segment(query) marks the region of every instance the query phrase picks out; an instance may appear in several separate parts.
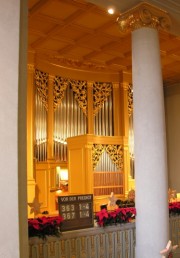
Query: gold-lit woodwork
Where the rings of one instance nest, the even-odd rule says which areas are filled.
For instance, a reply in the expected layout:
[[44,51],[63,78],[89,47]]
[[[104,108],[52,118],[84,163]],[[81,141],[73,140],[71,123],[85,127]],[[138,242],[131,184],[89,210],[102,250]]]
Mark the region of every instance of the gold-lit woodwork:
[[[35,195],[35,187],[34,168],[34,149],[33,151],[34,143],[33,144],[34,136],[34,100],[34,84],[33,86],[34,78],[34,65],[30,64],[28,66],[28,73],[27,92],[28,92],[27,103],[28,107],[27,112],[27,147],[28,145],[27,152],[27,190],[28,188],[27,197],[27,201],[28,203],[32,203]],[[28,205],[28,212],[29,216],[33,216],[30,213],[30,208]]]
[[52,161],[40,162],[36,162],[35,165],[35,171],[36,177],[35,175],[36,185],[36,196],[40,204],[41,202],[42,204],[40,208],[41,212],[48,211],[49,214],[56,214],[58,213],[56,195],[58,190],[60,190],[58,178],[57,180],[57,167],[66,168],[66,164],[56,162],[51,160]]
[[[163,85],[167,86],[179,82],[179,38],[176,34],[172,35],[171,24],[168,13],[159,8],[143,3],[125,13],[117,20],[117,14],[110,16],[99,7],[84,1],[80,3],[76,1],[47,1],[43,4],[36,6],[34,2],[29,0],[29,23],[28,64],[33,66],[33,70],[28,75],[28,112],[27,116],[28,154],[28,195],[31,200],[35,194],[35,183],[39,190],[39,201],[44,203],[42,210],[46,209],[52,214],[56,209],[54,200],[55,196],[56,165],[69,169],[69,193],[93,193],[95,197],[95,209],[99,208],[101,203],[105,202],[112,190],[119,196],[126,197],[129,189],[134,188],[134,176],[131,172],[132,158],[131,146],[133,146],[133,142],[129,141],[129,134],[133,116],[133,103],[131,87],[132,77],[131,36],[129,32],[140,27],[146,26],[154,28],[158,28],[163,80]],[[71,145],[71,141],[76,137],[81,140],[76,142],[76,146]],[[111,168],[102,167],[107,163]],[[63,10],[63,12],[57,14],[56,10]],[[113,185],[116,179],[118,184]]]
[[[86,1],[76,1],[72,0],[54,1],[49,0],[40,2],[38,5],[36,0],[29,0],[28,9],[29,7],[28,18],[28,50],[31,55],[35,54],[35,59],[30,57],[29,60],[35,60],[36,66],[41,66],[42,71],[57,74],[58,69],[64,70],[64,77],[69,78],[93,81],[119,82],[119,75],[123,72],[131,74],[132,70],[131,43],[131,37],[130,33],[121,33],[116,19],[121,15],[117,12],[113,15],[109,15],[106,9],[95,4],[90,3]],[[180,78],[180,68],[179,61],[180,56],[179,47],[178,20],[176,16],[172,22],[169,33],[165,30],[160,29],[159,31],[161,58],[163,78],[164,85],[168,86],[179,82]],[[119,0],[118,5],[122,7],[121,12],[128,11],[127,16],[132,13],[132,26],[135,25],[135,17],[138,23],[151,26],[153,19],[157,22],[159,27],[165,28],[169,23],[168,13],[163,11],[165,6],[163,1],[159,1],[159,6],[149,6],[148,3],[143,4],[138,14],[134,14],[135,11],[132,1],[126,1],[121,4]],[[176,12],[175,1],[168,1],[166,6],[170,5],[169,10]],[[127,20],[123,13],[122,21]],[[102,5],[106,5],[106,1],[101,1]],[[140,0],[135,3],[143,3]],[[80,74],[83,70],[85,75]]]
[[126,33],[130,31],[135,30],[139,28],[146,27],[154,28],[162,30],[169,31],[170,30],[171,22],[170,17],[167,13],[167,12],[152,5],[148,3],[144,2],[129,10],[118,17],[117,21],[121,32]]
[[[68,192],[65,194],[80,194],[93,193],[95,200],[95,210],[99,209],[101,204],[105,201],[112,192],[123,199],[126,196],[129,189],[129,171],[128,122],[128,87],[129,83],[125,82],[110,83],[93,81],[67,79],[61,76],[43,72],[37,72],[41,69],[35,69],[36,73],[34,78],[35,84],[36,99],[35,106],[35,139],[34,143],[36,195],[40,203],[42,202],[41,211],[47,211],[52,214],[57,213],[56,192],[58,189],[56,179],[56,167],[59,165],[68,168],[69,173]],[[45,140],[43,142],[43,135],[46,135]],[[100,147],[102,148],[98,157]],[[125,79],[125,76],[120,77]]]
[[[69,189],[69,193],[79,193],[81,194],[90,193],[94,195],[94,200],[95,210],[99,210],[101,203],[108,200],[108,196],[113,192],[120,198],[124,198],[126,190],[125,186],[128,180],[127,176],[128,176],[127,170],[128,166],[127,145],[127,139],[123,137],[115,137],[117,136],[108,137],[89,135],[85,135],[81,136],[73,137],[67,139],[68,145],[68,153]],[[104,170],[94,169],[105,151],[109,157],[111,165],[108,164],[108,167],[103,166]],[[106,156],[105,159],[109,159]]]

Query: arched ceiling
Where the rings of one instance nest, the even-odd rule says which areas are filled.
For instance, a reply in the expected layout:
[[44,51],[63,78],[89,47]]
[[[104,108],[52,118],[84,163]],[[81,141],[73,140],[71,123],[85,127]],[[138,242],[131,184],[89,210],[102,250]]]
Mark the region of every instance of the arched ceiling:
[[[29,0],[28,29],[28,49],[29,55],[33,53],[39,59],[45,60],[54,65],[89,71],[113,73],[118,73],[123,71],[131,74],[131,34],[124,35],[120,33],[116,20],[120,12],[132,7],[135,2],[141,2],[136,0],[109,1],[99,0],[95,1],[73,0]],[[172,29],[171,33],[160,32],[160,43],[162,67],[164,84],[166,86],[180,82],[180,37],[176,28],[179,21],[176,15],[180,9],[179,1],[167,0],[169,11],[172,15],[174,32]],[[117,9],[114,15],[109,15],[106,10],[109,3],[116,4]],[[159,5],[163,0],[154,0],[148,2],[158,2],[157,6],[163,7]],[[167,11],[167,5],[163,8]],[[131,6],[124,4],[128,2]]]

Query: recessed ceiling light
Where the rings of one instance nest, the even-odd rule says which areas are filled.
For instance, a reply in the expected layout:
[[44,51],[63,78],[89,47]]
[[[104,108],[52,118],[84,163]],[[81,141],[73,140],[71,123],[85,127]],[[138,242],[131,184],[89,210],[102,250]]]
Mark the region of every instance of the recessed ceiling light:
[[108,11],[109,14],[114,14],[114,9],[113,8],[109,8]]

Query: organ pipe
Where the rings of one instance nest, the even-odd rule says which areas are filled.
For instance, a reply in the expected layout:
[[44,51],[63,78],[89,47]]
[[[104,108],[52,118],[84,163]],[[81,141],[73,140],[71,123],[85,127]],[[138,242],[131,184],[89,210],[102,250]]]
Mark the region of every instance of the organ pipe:
[[35,97],[35,115],[36,119],[35,120],[35,157],[37,160],[38,161],[45,161],[47,158],[47,111],[37,91],[36,90]]
[[[67,149],[66,138],[75,136],[87,134],[87,113],[85,113],[87,98],[85,102],[86,92],[86,82],[64,79],[60,77],[56,77],[54,82],[56,93],[55,99],[54,120],[54,155],[56,160],[63,161],[67,161]],[[92,88],[94,96],[98,93],[100,94],[100,98],[94,98],[95,103],[94,124],[94,135],[112,136],[114,134],[113,129],[113,112],[112,83],[94,83]],[[45,104],[47,96],[40,97],[37,89],[36,91],[35,102],[35,111],[36,115],[35,120],[35,156],[38,161],[45,161],[47,158],[47,108]],[[115,171],[115,165],[104,155],[102,158],[102,163],[104,167],[100,168],[100,170]],[[48,76],[44,73],[38,72],[37,80],[42,80],[42,84],[40,89],[43,93],[46,92],[46,81],[44,84],[44,78]],[[80,100],[83,91],[83,98]],[[38,81],[37,85],[39,85],[39,81]]]
[[54,134],[54,139],[56,148],[55,149],[55,156],[57,160],[63,161],[67,161],[67,150],[66,139],[69,137],[85,134],[87,133],[86,130],[86,117],[74,97],[73,91],[69,85],[64,93],[64,97],[61,103],[58,105],[54,114],[54,125],[55,129]]
[[109,97],[107,99],[102,105],[98,112],[95,116],[94,123],[94,127],[95,135],[112,136],[113,134],[113,108],[112,110],[113,103],[112,92]]
[[96,171],[119,171],[116,166],[112,161],[106,151],[105,150],[102,154],[100,159],[97,165],[94,170],[94,171],[98,172]]

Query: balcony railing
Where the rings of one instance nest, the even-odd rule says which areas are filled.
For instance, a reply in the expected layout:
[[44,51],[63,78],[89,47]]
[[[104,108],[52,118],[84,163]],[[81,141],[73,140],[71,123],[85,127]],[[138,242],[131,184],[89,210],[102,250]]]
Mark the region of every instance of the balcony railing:
[[[102,227],[94,226],[96,227],[80,230],[63,232],[60,238],[52,237],[48,237],[46,241],[38,238],[29,238],[29,258],[71,258],[101,258],[99,257],[107,258],[111,257],[115,258],[122,257],[131,258],[135,258],[135,223],[122,224],[122,225]],[[170,217],[170,239],[173,245],[177,245],[179,246],[174,257],[180,257],[180,216]]]

